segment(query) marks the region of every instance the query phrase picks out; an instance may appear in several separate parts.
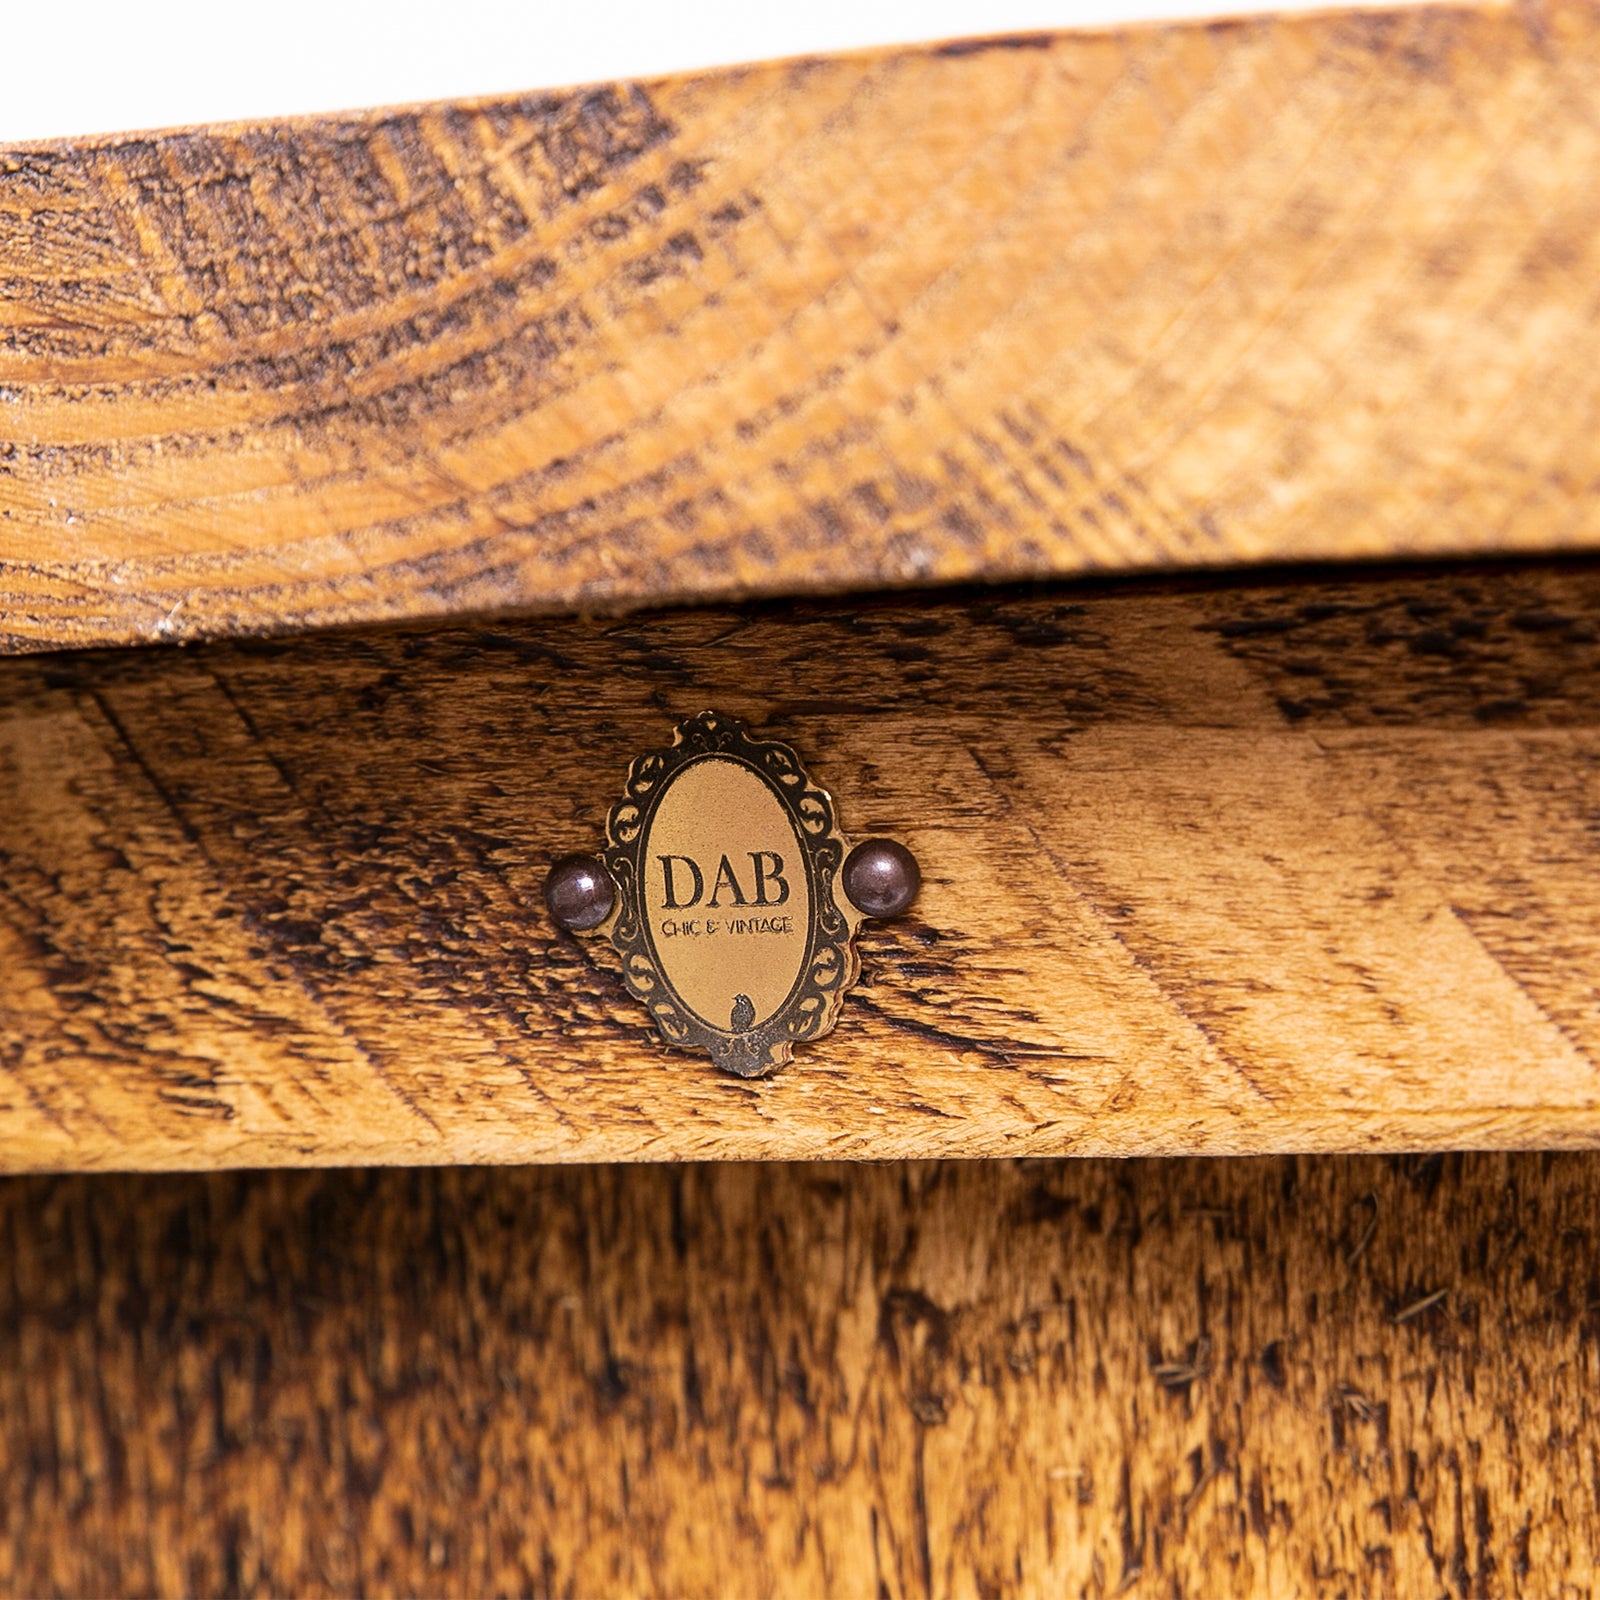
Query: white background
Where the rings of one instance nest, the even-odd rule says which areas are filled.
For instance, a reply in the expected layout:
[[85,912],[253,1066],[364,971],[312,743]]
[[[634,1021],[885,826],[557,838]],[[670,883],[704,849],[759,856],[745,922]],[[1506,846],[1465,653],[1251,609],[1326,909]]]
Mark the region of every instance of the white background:
[[947,37],[1079,26],[1269,7],[1266,0],[865,0],[742,0],[565,0],[153,0],[0,0],[0,142],[302,113],[547,87],[778,56]]

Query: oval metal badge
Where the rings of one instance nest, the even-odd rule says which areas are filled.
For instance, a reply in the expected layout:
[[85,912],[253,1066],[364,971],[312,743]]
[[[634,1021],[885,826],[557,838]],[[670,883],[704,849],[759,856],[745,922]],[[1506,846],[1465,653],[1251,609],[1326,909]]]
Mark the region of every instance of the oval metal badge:
[[794,1045],[826,1035],[835,1025],[845,995],[860,973],[853,939],[864,917],[897,917],[911,906],[922,881],[919,865],[907,846],[891,838],[869,838],[850,848],[837,823],[832,798],[810,779],[794,750],[782,742],[753,739],[738,720],[706,711],[675,728],[673,744],[632,762],[623,799],[610,809],[604,853],[562,855],[550,865],[543,896],[552,920],[569,933],[605,930],[619,952],[628,989],[645,1004],[665,1044],[709,1053],[720,1067],[746,1079],[770,1074],[789,1060]]
[[678,727],[672,747],[645,755],[631,766],[624,798],[610,811],[604,860],[619,890],[618,910],[609,930],[630,989],[646,1006],[668,1044],[708,1051],[719,1066],[742,1077],[763,1076],[789,1060],[793,1044],[827,1034],[859,969],[853,941],[861,917],[838,886],[846,851],[829,794],[811,782],[794,751],[780,742],[753,740],[736,720],[705,712]]

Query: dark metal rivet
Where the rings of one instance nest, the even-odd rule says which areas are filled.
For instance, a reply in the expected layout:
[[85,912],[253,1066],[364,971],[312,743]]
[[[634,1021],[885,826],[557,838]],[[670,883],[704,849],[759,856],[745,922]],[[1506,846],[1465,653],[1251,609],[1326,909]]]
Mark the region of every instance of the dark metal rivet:
[[917,860],[905,846],[891,839],[877,838],[864,841],[851,851],[843,866],[842,881],[845,892],[852,904],[865,915],[876,918],[888,918],[900,915],[911,905],[920,887],[921,875]]
[[603,862],[593,855],[574,854],[561,857],[552,865],[544,886],[544,898],[551,916],[563,928],[572,931],[585,931],[599,926],[611,913],[616,901],[615,885]]

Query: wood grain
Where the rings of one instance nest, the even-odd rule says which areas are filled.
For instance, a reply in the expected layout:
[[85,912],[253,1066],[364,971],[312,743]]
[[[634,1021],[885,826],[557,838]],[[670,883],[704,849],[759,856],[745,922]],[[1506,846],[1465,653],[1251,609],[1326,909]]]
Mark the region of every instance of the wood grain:
[[1356,12],[1021,38],[768,65],[653,82],[311,121],[46,145],[0,155],[0,650],[296,630],[320,624],[514,610],[617,609],[677,600],[1249,562],[1593,548],[1600,543],[1600,187],[1600,16],[1587,4]]
[[15,1595],[380,1595],[980,1597],[1269,1597],[1273,1600],[1574,1600],[1594,1593],[1600,1533],[1594,1494],[1600,1175],[1592,1156],[689,1167],[30,1179],[0,1183],[0,1590]]
[[[10,660],[0,674],[0,1166],[15,1169],[697,1158],[1165,1153],[1600,1143],[1600,856],[1600,566],[971,595],[724,611]],[[846,832],[903,837],[922,861],[925,885],[912,916],[863,935],[864,976],[833,1033],[772,1082],[745,1085],[659,1043],[603,938],[558,934],[539,901],[551,857],[596,844],[631,759],[708,705],[791,742],[836,798]]]

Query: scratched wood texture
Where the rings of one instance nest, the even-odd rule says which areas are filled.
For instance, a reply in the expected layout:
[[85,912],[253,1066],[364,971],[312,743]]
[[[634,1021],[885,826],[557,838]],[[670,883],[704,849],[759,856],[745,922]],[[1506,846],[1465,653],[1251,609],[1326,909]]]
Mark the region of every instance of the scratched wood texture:
[[16,1178],[0,1183],[0,1587],[11,1595],[375,1595],[982,1597],[1328,1600],[1576,1600],[1594,1594],[1600,1531],[1594,1484],[1600,1374],[1600,1156],[1571,1154],[1197,1161],[840,1164]]
[[1600,543],[1600,185],[1600,13],[1534,0],[1038,36],[765,65],[650,82],[329,119],[50,144],[0,154],[0,650],[197,637],[423,615],[574,608],[1136,568],[1594,547]]
[[[1600,1143],[1600,564],[1016,591],[703,611],[10,659],[0,671],[0,1168],[19,1169],[767,1157],[1206,1153]],[[596,843],[633,757],[709,706],[794,743],[856,837],[888,832],[912,845],[926,878],[912,915],[863,934],[864,976],[835,1030],[771,1082],[741,1083],[659,1043],[604,937],[560,934],[539,901],[552,856]]]

